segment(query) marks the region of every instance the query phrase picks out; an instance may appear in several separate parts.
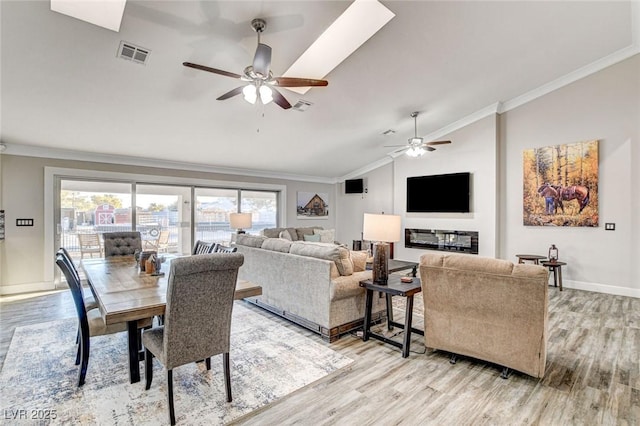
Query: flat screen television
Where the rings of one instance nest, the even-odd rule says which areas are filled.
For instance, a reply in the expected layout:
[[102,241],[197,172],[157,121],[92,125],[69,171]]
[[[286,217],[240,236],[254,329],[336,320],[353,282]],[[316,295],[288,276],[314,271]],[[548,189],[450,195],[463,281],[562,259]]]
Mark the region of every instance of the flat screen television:
[[428,212],[451,213],[463,213],[470,212],[470,172],[447,174],[413,177],[407,177],[407,212]]
[[364,189],[363,179],[353,179],[349,180],[345,180],[345,193],[348,194],[359,194],[363,193]]

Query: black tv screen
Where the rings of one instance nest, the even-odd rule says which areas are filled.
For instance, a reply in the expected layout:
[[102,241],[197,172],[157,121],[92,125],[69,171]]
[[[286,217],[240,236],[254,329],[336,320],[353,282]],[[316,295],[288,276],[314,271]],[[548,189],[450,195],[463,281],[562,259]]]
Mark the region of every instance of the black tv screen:
[[356,193],[357,194],[363,193],[363,179],[352,179],[350,180],[345,180],[345,193],[348,194],[352,194]]
[[413,177],[407,177],[407,212],[422,212],[463,213],[470,212],[470,173],[459,173]]

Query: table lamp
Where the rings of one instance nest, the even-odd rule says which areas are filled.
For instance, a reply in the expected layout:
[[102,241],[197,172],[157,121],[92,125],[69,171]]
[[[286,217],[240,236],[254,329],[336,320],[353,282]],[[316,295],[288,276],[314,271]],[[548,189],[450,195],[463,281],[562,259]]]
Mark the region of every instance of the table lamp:
[[242,234],[246,232],[242,229],[247,229],[252,227],[252,217],[251,213],[230,213],[230,228],[237,229],[237,234]]
[[373,281],[377,284],[386,285],[388,280],[388,269],[389,243],[400,241],[401,237],[401,217],[397,215],[373,214],[364,213],[363,238],[374,242],[373,247]]

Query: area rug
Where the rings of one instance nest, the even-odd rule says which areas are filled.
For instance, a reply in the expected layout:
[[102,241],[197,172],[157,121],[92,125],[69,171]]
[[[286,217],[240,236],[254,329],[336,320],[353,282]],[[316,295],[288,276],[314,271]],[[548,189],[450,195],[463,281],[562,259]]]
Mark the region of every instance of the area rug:
[[[141,383],[130,384],[128,378],[126,333],[92,338],[90,359],[85,386],[77,388],[77,368],[74,364],[77,319],[63,320],[16,328],[0,377],[1,407],[4,419],[29,420],[34,424],[154,425],[168,423],[166,370],[155,360],[153,381],[150,390],[145,391],[143,364],[141,363]],[[174,397],[178,425],[211,425],[224,424],[271,403],[296,390],[350,364],[352,360],[328,348],[320,342],[292,331],[270,318],[243,306],[243,302],[236,302],[233,313],[230,359],[233,402],[226,403],[222,359],[221,355],[213,357],[210,371],[206,370],[204,363],[193,363],[174,369]]]

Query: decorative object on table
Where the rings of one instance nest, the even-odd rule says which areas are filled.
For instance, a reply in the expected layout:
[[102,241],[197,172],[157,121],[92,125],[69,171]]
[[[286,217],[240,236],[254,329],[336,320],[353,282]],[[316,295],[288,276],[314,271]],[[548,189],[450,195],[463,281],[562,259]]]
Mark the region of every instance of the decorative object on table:
[[525,150],[523,154],[523,224],[529,226],[575,226],[598,227],[598,140],[536,148]]
[[148,274],[154,274],[156,271],[156,254],[152,254],[146,259],[145,264],[145,272]]
[[329,214],[328,193],[301,192],[297,192],[297,219],[328,219]]
[[365,240],[374,241],[373,246],[373,281],[378,284],[386,284],[388,277],[388,261],[390,248],[389,243],[400,241],[401,237],[401,217],[397,215],[372,214],[364,213],[363,235]]
[[252,226],[252,217],[251,213],[230,213],[230,228],[237,230],[237,234],[242,234],[246,232],[242,229],[250,229]]
[[149,258],[151,255],[155,255],[158,253],[155,251],[141,251],[139,257],[139,261],[140,271],[142,272],[146,272],[146,262]]
[[549,249],[548,254],[548,258],[550,262],[554,262],[558,261],[559,257],[558,252],[558,248],[554,245],[556,244],[552,244]]

